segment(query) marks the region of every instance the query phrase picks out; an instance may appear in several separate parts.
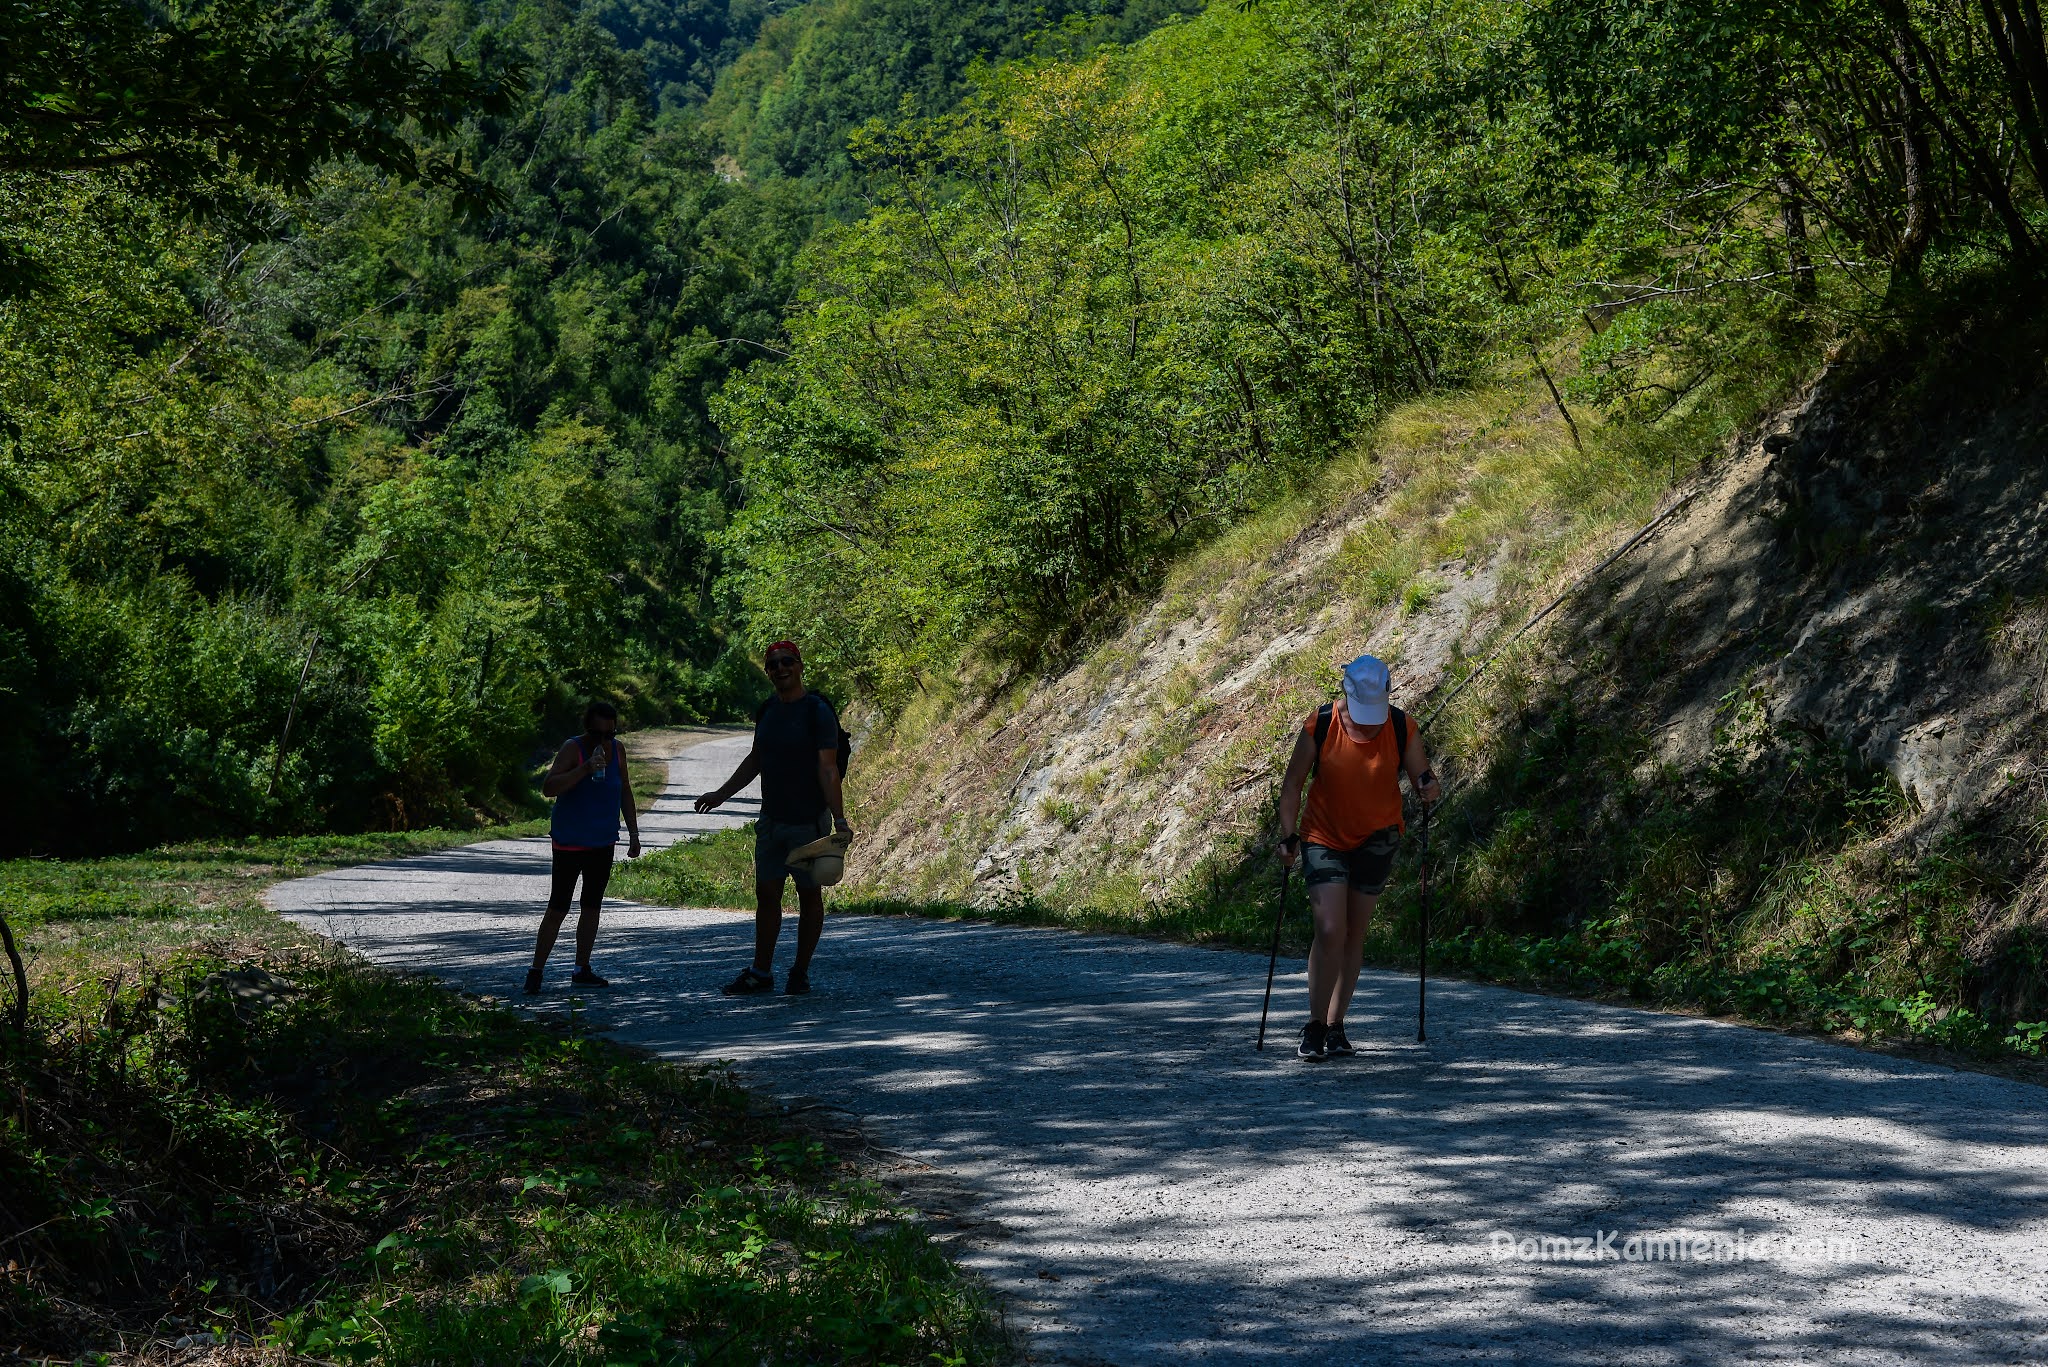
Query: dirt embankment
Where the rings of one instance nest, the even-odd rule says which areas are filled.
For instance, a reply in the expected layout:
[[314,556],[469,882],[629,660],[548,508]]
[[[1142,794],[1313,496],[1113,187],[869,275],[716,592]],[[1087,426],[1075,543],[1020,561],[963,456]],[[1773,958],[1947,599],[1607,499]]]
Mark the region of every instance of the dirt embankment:
[[1727,713],[1745,704],[1778,733],[1803,733],[1891,776],[1907,807],[1886,841],[1904,858],[1945,846],[1966,852],[1982,882],[1966,954],[1979,965],[2004,964],[1984,994],[2018,1011],[2048,1005],[2039,969],[2006,952],[2018,936],[2048,932],[2048,876],[2038,838],[2048,807],[2048,681],[2048,396],[2037,365],[1979,353],[1968,341],[1937,359],[1918,351],[1839,365],[1758,439],[1715,470],[1688,512],[1563,616],[1549,650],[1557,656],[1630,660],[1641,687],[1631,719],[1653,737],[1656,759],[1682,773],[1704,764]]
[[[1571,456],[1557,412],[1521,389],[1408,410],[1319,488],[1189,559],[1153,605],[1073,669],[990,698],[934,701],[865,743],[856,767],[856,814],[873,836],[861,867],[868,891],[989,903],[1026,893],[1129,907],[1173,892],[1214,857],[1228,858],[1267,820],[1292,726],[1335,688],[1335,664],[1370,649],[1395,664],[1397,698],[1415,706],[1460,669],[1466,654],[1499,631],[1558,568],[1599,552],[1590,536],[1654,501],[1660,491],[1619,479],[1583,508],[1549,487]],[[1505,468],[1547,504],[1537,517],[1497,516]]]
[[[933,702],[872,743],[860,766],[859,812],[876,839],[864,871],[872,891],[989,903],[1021,892],[1123,905],[1174,892],[1214,857],[1233,861],[1269,818],[1288,730],[1335,687],[1334,662],[1369,649],[1393,663],[1398,697],[1416,711],[1673,498],[1691,500],[1651,538],[1576,594],[1515,652],[1552,689],[1570,693],[1582,673],[1592,719],[1645,737],[1644,763],[1687,771],[1711,762],[1737,701],[1770,728],[1802,732],[1891,774],[1912,809],[1895,838],[1922,848],[1962,828],[2017,841],[2048,809],[2048,767],[2040,759],[2048,714],[2048,574],[2042,538],[2048,503],[2048,404],[2035,366],[1973,365],[1966,345],[1939,367],[1918,353],[1836,366],[1795,403],[1734,445],[1700,450],[1691,482],[1673,486],[1617,455],[1579,457],[1565,446],[1555,412],[1530,393],[1501,393],[1397,417],[1367,452],[1312,496],[1192,557],[1154,604],[1077,667],[988,701]],[[2048,889],[2017,845],[2005,895],[1977,919],[1986,944],[2043,915]],[[1475,777],[1491,760],[1486,735],[1447,720],[1452,765]]]

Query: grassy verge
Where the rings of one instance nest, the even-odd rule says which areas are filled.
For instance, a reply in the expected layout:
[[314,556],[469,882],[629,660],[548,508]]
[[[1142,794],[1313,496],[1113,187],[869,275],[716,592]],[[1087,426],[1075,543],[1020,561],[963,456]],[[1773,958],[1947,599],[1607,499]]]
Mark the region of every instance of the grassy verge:
[[618,866],[609,888],[615,895],[668,906],[750,908],[754,905],[753,836],[751,826],[723,830],[644,855],[640,860]]
[[[635,750],[629,756],[628,769],[636,810],[646,812],[665,788],[668,775],[667,761],[646,757]],[[625,738],[630,750],[635,737],[629,735]]]
[[247,1344],[266,1357],[380,1363],[982,1362],[1008,1352],[994,1317],[912,1218],[820,1137],[753,1101],[725,1072],[669,1067],[594,1038],[571,1017],[549,1024],[365,965],[308,940],[259,906],[258,889],[277,875],[475,839],[474,831],[354,839],[233,842],[74,865],[31,862],[0,867],[25,911],[23,938],[37,969],[27,1038],[0,1029],[0,1241],[0,1346],[31,1360],[110,1361],[177,1345]]
[[226,955],[273,950],[304,943],[301,934],[263,907],[260,891],[271,882],[367,861],[443,849],[484,838],[534,834],[547,829],[541,820],[489,830],[432,830],[350,836],[262,837],[189,843],[130,855],[70,861],[28,859],[0,862],[0,904],[23,944],[31,980],[39,995],[48,991],[52,1010],[70,982],[120,973],[130,977],[150,963],[200,944]]
[[[227,957],[299,947],[304,938],[262,906],[261,890],[271,882],[365,862],[449,848],[478,841],[544,834],[549,826],[544,818],[480,829],[431,829],[391,833],[244,838],[192,842],[134,854],[83,860],[0,860],[0,908],[22,942],[33,985],[60,994],[64,983],[118,973],[132,977],[139,966],[198,945]],[[639,758],[630,768],[637,806],[646,811],[667,783],[664,761]]]

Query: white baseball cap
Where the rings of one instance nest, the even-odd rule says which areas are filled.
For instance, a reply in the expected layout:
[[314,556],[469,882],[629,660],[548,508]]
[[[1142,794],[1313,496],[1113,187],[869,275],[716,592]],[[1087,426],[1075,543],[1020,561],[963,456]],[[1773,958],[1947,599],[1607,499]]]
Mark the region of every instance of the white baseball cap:
[[1343,668],[1343,689],[1348,714],[1354,723],[1369,726],[1383,724],[1389,717],[1388,697],[1390,686],[1390,673],[1385,663],[1369,654],[1357,658]]

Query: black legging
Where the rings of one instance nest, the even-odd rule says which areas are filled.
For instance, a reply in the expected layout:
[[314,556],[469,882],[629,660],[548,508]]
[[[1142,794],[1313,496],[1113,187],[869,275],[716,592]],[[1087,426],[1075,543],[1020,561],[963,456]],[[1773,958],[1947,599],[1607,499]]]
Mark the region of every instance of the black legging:
[[614,847],[604,846],[592,850],[553,850],[552,887],[541,929],[535,964],[536,969],[544,962],[567,911],[578,879],[582,880],[581,910],[576,928],[576,963],[581,967],[589,964],[599,921],[601,906],[614,861]]

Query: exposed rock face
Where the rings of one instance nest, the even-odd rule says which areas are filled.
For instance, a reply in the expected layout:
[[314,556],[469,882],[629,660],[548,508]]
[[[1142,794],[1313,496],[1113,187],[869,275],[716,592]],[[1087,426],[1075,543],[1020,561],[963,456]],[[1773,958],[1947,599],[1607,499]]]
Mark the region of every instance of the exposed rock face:
[[2047,624],[2048,415],[2034,402],[1979,412],[1913,413],[1911,430],[1872,400],[1873,378],[1849,390],[1823,385],[1768,436],[1720,469],[1701,498],[1628,566],[1617,567],[1603,612],[1578,615],[1577,631],[1628,647],[1670,653],[1655,703],[1667,719],[1658,747],[1663,758],[1683,765],[1703,754],[1719,706],[1736,690],[1752,691],[1774,725],[1821,735],[1888,772],[1923,814],[1922,832],[1932,832],[2037,770],[2043,719],[2043,629]]

